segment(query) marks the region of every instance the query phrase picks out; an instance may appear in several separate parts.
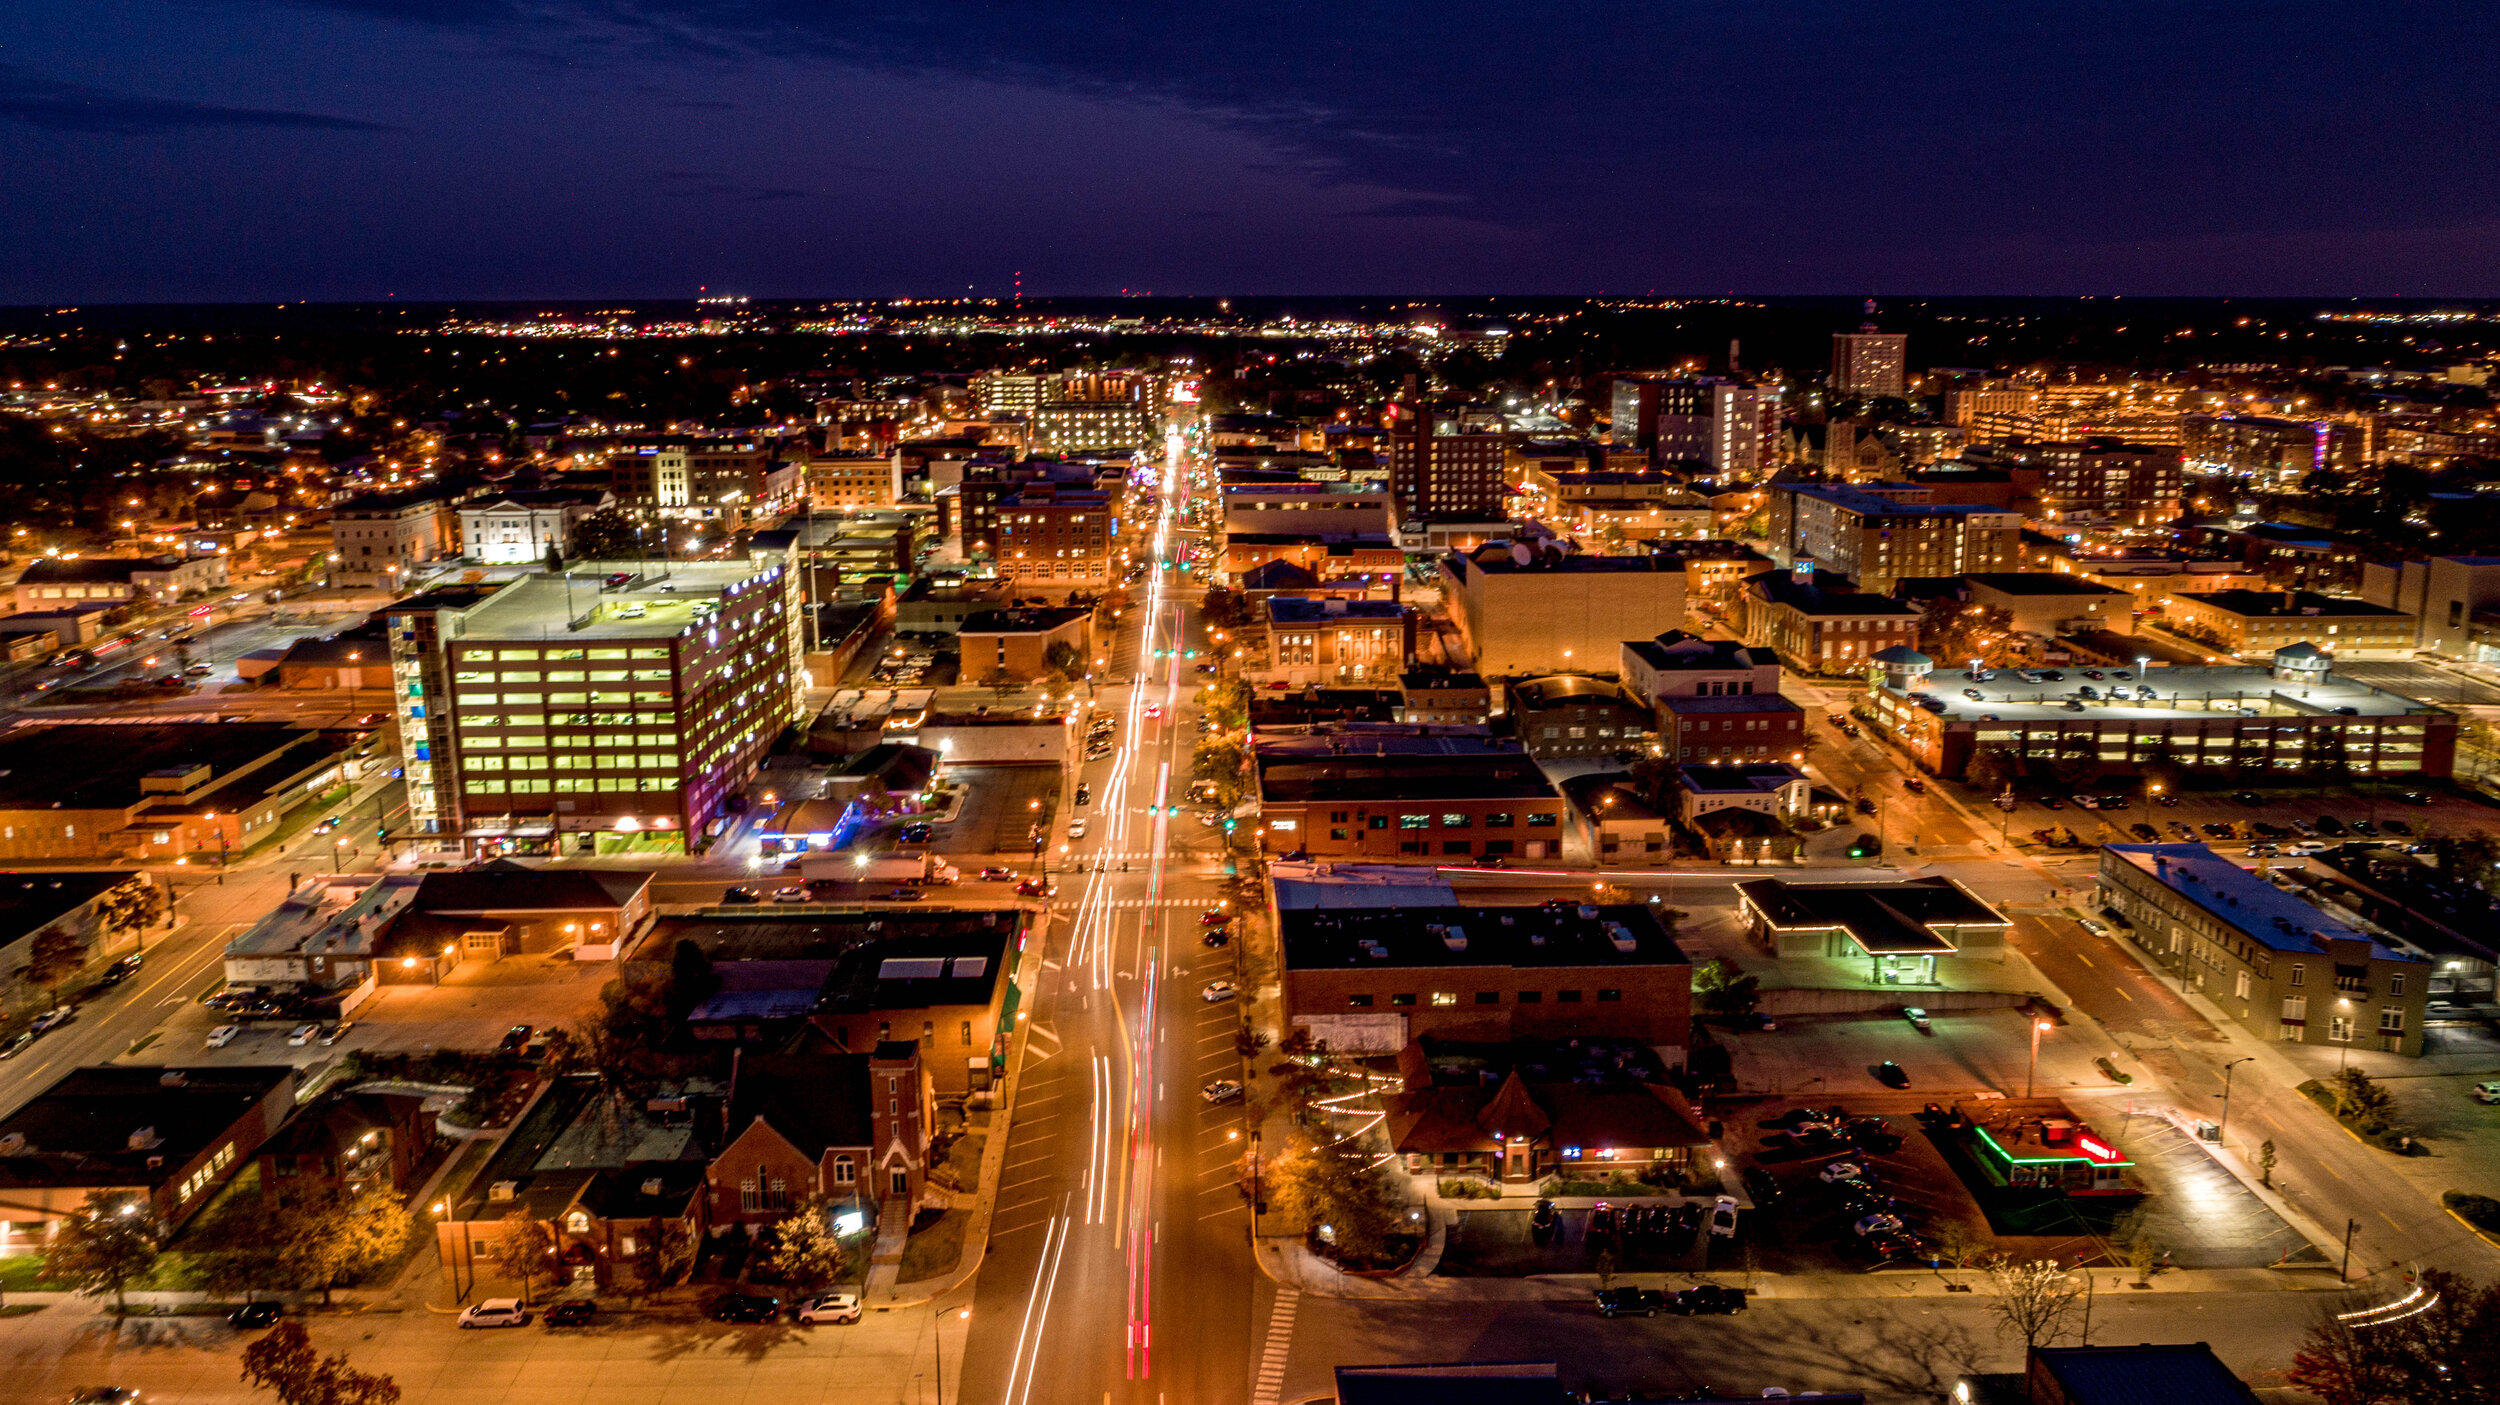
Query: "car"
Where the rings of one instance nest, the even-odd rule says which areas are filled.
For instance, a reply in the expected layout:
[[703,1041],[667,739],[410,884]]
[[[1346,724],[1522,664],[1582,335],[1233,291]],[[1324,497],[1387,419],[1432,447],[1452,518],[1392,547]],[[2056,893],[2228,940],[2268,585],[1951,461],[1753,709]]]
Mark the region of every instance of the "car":
[[2103,681],[2108,676],[2101,670],[2088,668],[2082,671],[2082,677],[2096,681]]
[[804,884],[783,886],[774,889],[770,895],[771,901],[777,904],[793,904],[809,902],[811,896]]
[[499,1048],[501,1052],[509,1054],[518,1054],[529,1044],[534,1027],[526,1024],[516,1024],[508,1028],[506,1033],[501,1037]]
[[2216,839],[2227,839],[2233,837],[2231,826],[2217,822],[2208,822],[2199,827],[2206,837]]
[[2235,802],[2245,807],[2254,808],[2261,807],[2265,802],[2254,792],[2243,790],[2233,793],[2231,797]]
[[2283,827],[2264,821],[2249,821],[2248,823],[2251,834],[2262,839],[2279,839],[2290,835],[2291,831]]
[[2121,810],[2130,808],[2132,802],[2130,797],[2122,794],[2105,794],[2098,797],[2100,808],[2104,810]]
[[138,972],[143,964],[140,955],[132,954],[119,959],[109,965],[99,978],[99,984],[107,987],[119,984]]
[[1010,868],[993,866],[980,869],[978,876],[979,881],[990,882],[1003,882],[1015,880],[1015,871]]
[[1715,1237],[1733,1238],[1736,1232],[1740,1207],[1734,1197],[1721,1195],[1714,1201],[1707,1220],[1709,1233]]
[[2333,815],[2320,815],[2315,822],[2316,833],[2328,837],[2338,837],[2346,832],[2346,826]]
[[903,886],[888,890],[883,896],[883,900],[908,903],[925,901],[926,895],[925,891],[917,887]]
[[2097,811],[2100,807],[2100,803],[2096,797],[2084,794],[2076,794],[2071,797],[2072,801],[2081,809]]
[[2038,802],[2042,807],[2054,811],[2063,809],[2065,805],[2064,801],[2054,796],[2042,796]]
[[58,1006],[35,1017],[29,1027],[33,1033],[42,1034],[70,1022],[74,1017],[76,1012],[74,1007],[64,1005]]
[[2153,802],[2165,808],[2175,808],[2181,803],[2180,799],[2176,794],[2164,791],[2157,791],[2153,797]]
[[760,897],[753,889],[743,886],[730,886],[723,891],[721,905],[736,905],[755,904],[761,901]]
[[1857,812],[1863,814],[1872,814],[1877,813],[1878,807],[1871,798],[1860,797],[1856,802]]
[[1836,1161],[1826,1164],[1818,1173],[1818,1179],[1828,1184],[1859,1180],[1865,1177],[1865,1170],[1860,1164],[1848,1161]]
[[1658,1311],[1669,1306],[1668,1296],[1663,1291],[1633,1287],[1602,1288],[1595,1293],[1596,1306],[1601,1316],[1609,1319],[1629,1315],[1654,1317]]
[[298,1026],[291,1031],[287,1039],[287,1046],[295,1048],[307,1047],[319,1034],[319,1026],[314,1023],[305,1023]]
[[2074,697],[2088,701],[2095,701],[2100,699],[2100,694],[2095,688],[2089,685],[2081,685],[2075,690]]
[[1985,702],[1984,694],[1977,688],[1973,687],[1961,690],[1963,696],[1974,702]]
[[2315,840],[2303,840],[2282,846],[2282,855],[2292,857],[2310,857],[2326,853],[2330,846]]
[[2052,683],[2064,681],[2065,676],[2062,671],[2052,669],[2039,671],[2039,681]]
[[1853,1224],[1854,1233],[1862,1237],[1880,1233],[1900,1231],[1903,1227],[1903,1222],[1898,1215],[1887,1213],[1867,1215]]
[[1202,937],[1202,946],[1209,948],[1218,948],[1226,946],[1230,939],[1229,929],[1218,928],[1208,931]]
[[274,1300],[246,1301],[227,1315],[228,1325],[239,1330],[258,1330],[274,1324],[281,1316],[282,1305]]
[[1081,839],[1086,835],[1088,827],[1088,821],[1082,817],[1071,821],[1067,831],[1068,838],[1072,840]]
[[2500,1103],[2500,1082],[2487,1081],[2474,1084],[2471,1095],[2478,1101],[2487,1104]]
[[68,1397],[69,1405],[136,1405],[141,1398],[138,1389],[116,1386],[86,1387],[74,1392]]
[[1731,1315],[1746,1310],[1746,1290],[1725,1287],[1715,1284],[1703,1284],[1672,1294],[1668,1306],[1671,1311],[1687,1316],[1708,1315]]
[[483,1300],[464,1309],[458,1316],[457,1325],[463,1329],[475,1329],[517,1327],[525,1324],[530,1317],[519,1298],[493,1298]]
[[1906,1089],[1909,1085],[1909,1078],[1905,1071],[1894,1061],[1887,1060],[1875,1067],[1874,1075],[1878,1081],[1889,1087],[1897,1089]]
[[184,676],[193,678],[211,676],[215,671],[213,666],[205,664],[194,664],[182,670]]
[[2304,819],[2294,819],[2289,822],[2289,827],[2294,833],[2303,838],[2316,838],[2320,832],[2319,827],[2312,822]]
[[595,1300],[584,1298],[572,1298],[555,1303],[547,1309],[542,1325],[547,1328],[569,1327],[585,1325],[592,1321],[598,1311]]
[[2089,933],[2096,936],[2109,936],[2109,929],[2105,924],[2093,918],[2087,917],[2078,917],[2077,922],[2082,928]]
[[1932,1025],[1929,1015],[1922,1007],[1912,1006],[1905,1006],[1900,1013],[1909,1025],[1923,1034],[1932,1034]]
[[1046,897],[1055,895],[1057,888],[1056,884],[1037,878],[1029,878],[1019,882],[1015,890],[1018,896],[1035,897]]
[[313,834],[328,834],[337,829],[342,821],[342,817],[333,815],[325,818],[313,825]]
[[2062,705],[2064,711],[2080,713],[2086,710],[2082,701],[2075,699],[2066,699]]
[[713,1321],[728,1323],[769,1323],[778,1321],[781,1309],[780,1299],[770,1296],[732,1292],[724,1295],[713,1302],[707,1314]]
[[332,1046],[354,1028],[354,1021],[344,1021],[336,1025],[328,1027],[320,1034],[319,1043],[324,1047]]
[[35,1041],[36,1037],[31,1031],[22,1031],[0,1046],[0,1060],[12,1058],[23,1051]]
[[2180,839],[2189,842],[2195,842],[2199,837],[2195,829],[2190,824],[2176,820],[2168,822],[2168,829]]
[[2390,836],[2411,837],[2414,831],[2407,822],[2397,819],[2391,818],[2378,821],[2378,828]]
[[2161,837],[2159,831],[2149,824],[2139,822],[2129,825],[2129,831],[2137,838],[2145,842],[2158,842]]
[[1860,1247],[1874,1258],[1878,1265],[1889,1263],[1914,1262],[1937,1266],[1941,1262],[1917,1236],[1904,1232],[1887,1232],[1869,1236],[1860,1242]]
[[1232,981],[1218,980],[1209,983],[1202,991],[1202,1000],[1207,1003],[1215,1003],[1235,998],[1238,994],[1238,989]]
[[2347,828],[2354,834],[2366,837],[2373,837],[2378,833],[2379,827],[2366,817],[2353,820],[2347,823]]
[[1914,776],[1905,776],[1902,780],[1903,788],[1914,793],[1924,793],[1926,788],[1922,780]]
[[242,1033],[240,1025],[227,1024],[216,1027],[206,1036],[205,1047],[209,1049],[221,1049],[231,1044]]
[[1164,716],[1161,704],[1149,704],[1144,711],[1144,717],[1149,720],[1159,720]]
[[809,1325],[829,1324],[844,1325],[857,1323],[862,1316],[861,1297],[857,1292],[837,1291],[817,1294],[800,1299],[795,1306],[795,1317],[799,1323]]
[[2140,684],[2135,687],[2137,700],[2150,701],[2155,701],[2159,699],[2159,692],[2151,685]]
[[905,843],[924,843],[929,841],[933,832],[930,825],[917,823],[904,826],[898,832],[898,840]]
[[1073,804],[1077,806],[1084,806],[1090,802],[1090,783],[1080,782],[1075,791]]
[[2432,803],[2431,799],[2427,794],[2417,791],[2406,791],[2398,794],[2395,798],[2402,803],[2419,807],[2427,806]]
[[1205,1085],[1202,1089],[1202,1097],[1209,1104],[1219,1105],[1239,1100],[1244,1094],[1244,1086],[1236,1080],[1216,1080]]
[[1228,924],[1231,920],[1231,914],[1227,908],[1218,907],[1209,909],[1203,912],[1199,920],[1201,926],[1218,926]]

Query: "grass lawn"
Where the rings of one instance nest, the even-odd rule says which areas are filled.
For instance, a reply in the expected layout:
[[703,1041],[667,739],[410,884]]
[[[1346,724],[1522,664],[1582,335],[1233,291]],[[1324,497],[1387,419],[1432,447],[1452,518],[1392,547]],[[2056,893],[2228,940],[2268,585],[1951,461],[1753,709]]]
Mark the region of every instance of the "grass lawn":
[[916,1224],[907,1241],[898,1271],[898,1283],[909,1283],[953,1272],[960,1261],[965,1231],[970,1216],[967,1210],[950,1208]]

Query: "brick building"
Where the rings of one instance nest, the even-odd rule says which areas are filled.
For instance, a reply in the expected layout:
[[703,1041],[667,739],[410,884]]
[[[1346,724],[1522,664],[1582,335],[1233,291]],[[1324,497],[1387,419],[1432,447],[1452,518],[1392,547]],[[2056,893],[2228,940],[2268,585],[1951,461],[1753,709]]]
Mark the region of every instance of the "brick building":
[[1416,624],[1413,610],[1397,602],[1361,599],[1272,596],[1263,601],[1267,617],[1268,671],[1291,685],[1397,678],[1413,662]]
[[907,1216],[916,1207],[924,1183],[935,1103],[916,1044],[896,1040],[865,1054],[740,1055],[723,1115],[725,1144],[705,1171],[709,1224],[771,1223],[813,1197],[870,1208],[896,1207]]
[[999,670],[1017,683],[1027,683],[1051,673],[1050,651],[1054,645],[1065,644],[1076,653],[1075,673],[1081,676],[1093,666],[1092,610],[1076,607],[1027,607],[978,611],[965,617],[958,628],[961,679],[975,684]]
[[1252,745],[1261,801],[1261,844],[1268,853],[1306,852],[1316,858],[1364,858],[1436,862],[1478,855],[1538,859],[1561,856],[1565,801],[1517,743],[1474,735],[1415,735],[1415,728],[1347,725],[1318,729],[1306,736],[1257,736]]

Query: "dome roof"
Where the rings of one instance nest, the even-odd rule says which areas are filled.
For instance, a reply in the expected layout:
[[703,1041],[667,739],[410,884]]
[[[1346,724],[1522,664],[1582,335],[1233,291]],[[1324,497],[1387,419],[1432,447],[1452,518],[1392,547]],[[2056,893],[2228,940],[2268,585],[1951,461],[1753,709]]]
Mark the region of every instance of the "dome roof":
[[1871,661],[1893,668],[1932,668],[1934,663],[1932,659],[1905,645],[1895,645],[1871,655]]

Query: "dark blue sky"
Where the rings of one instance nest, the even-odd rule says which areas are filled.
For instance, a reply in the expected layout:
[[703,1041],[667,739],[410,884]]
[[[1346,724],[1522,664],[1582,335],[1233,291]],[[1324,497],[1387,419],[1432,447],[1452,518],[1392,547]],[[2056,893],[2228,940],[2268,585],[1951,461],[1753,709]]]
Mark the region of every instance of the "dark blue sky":
[[0,302],[689,296],[698,285],[765,296],[1002,293],[1020,268],[1029,292],[1819,292],[2500,295],[2500,21],[2488,5],[2379,3],[1692,3],[1541,5],[1278,0],[1252,5],[653,0],[24,0],[0,9]]

